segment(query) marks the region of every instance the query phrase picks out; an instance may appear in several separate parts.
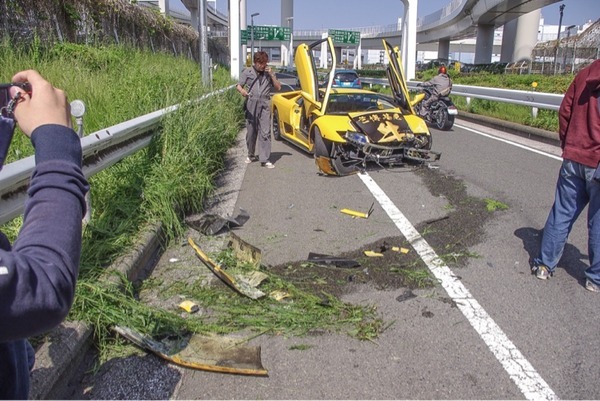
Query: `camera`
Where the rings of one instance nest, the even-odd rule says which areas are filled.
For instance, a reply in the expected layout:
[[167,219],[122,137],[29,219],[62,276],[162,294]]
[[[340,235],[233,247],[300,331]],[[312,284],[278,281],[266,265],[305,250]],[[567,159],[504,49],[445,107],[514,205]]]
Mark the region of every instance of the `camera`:
[[10,93],[10,89],[13,85],[19,87],[27,92],[31,92],[31,87],[29,83],[0,83],[0,110],[2,110],[2,115],[5,117],[10,117],[5,114],[6,107],[7,107],[11,99]]
[[13,86],[17,86],[26,91],[31,93],[31,86],[27,83],[8,83],[4,84],[0,84],[0,170],[1,170],[7,155],[9,147],[13,137],[15,125],[14,115],[12,114],[14,104],[10,104],[13,99],[10,94],[10,88]]

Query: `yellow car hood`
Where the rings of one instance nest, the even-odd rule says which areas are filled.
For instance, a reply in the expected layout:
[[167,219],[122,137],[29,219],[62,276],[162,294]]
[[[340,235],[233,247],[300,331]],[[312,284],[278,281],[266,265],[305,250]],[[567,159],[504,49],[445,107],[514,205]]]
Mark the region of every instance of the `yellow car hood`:
[[413,137],[411,128],[405,117],[398,111],[383,111],[355,113],[350,113],[349,116],[353,124],[368,137],[371,143],[376,143],[403,142],[409,137]]

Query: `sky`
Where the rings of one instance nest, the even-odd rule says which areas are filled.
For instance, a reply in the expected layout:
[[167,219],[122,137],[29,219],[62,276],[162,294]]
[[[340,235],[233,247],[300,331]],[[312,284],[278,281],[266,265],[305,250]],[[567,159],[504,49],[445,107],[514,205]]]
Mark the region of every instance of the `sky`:
[[[329,29],[343,29],[395,24],[399,17],[403,16],[403,4],[401,0],[294,0],[294,18],[293,22],[294,30]],[[589,20],[596,21],[600,16],[600,0],[564,0],[542,8],[542,14],[546,25],[558,25],[560,13],[559,8],[561,4],[565,5],[563,15],[562,26],[577,25],[582,25]],[[261,15],[254,17],[254,25],[281,25],[281,0],[246,0],[247,6],[248,26],[250,22],[250,15],[257,12]],[[441,9],[452,0],[418,0],[418,17],[423,17]],[[217,9],[227,14],[229,0],[216,0]],[[179,0],[170,0],[170,8],[183,7]]]

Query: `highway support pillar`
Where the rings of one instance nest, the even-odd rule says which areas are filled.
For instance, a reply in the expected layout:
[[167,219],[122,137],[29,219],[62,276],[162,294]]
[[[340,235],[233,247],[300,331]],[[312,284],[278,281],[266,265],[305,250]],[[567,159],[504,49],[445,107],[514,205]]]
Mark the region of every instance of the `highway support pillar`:
[[403,68],[406,80],[411,80],[415,78],[416,74],[416,69],[417,27],[417,12],[418,0],[401,0],[404,6],[404,17],[402,23],[402,47],[401,52],[403,64]]
[[531,59],[531,53],[537,42],[541,11],[538,9],[510,21],[504,25],[503,31],[501,57],[499,61],[507,63],[527,59]]
[[438,42],[438,58],[441,59],[445,60],[449,60],[450,48],[450,40],[448,39],[440,39]]
[[493,50],[494,32],[495,28],[494,25],[480,24],[477,27],[477,32],[475,53],[474,64],[487,64],[491,63],[492,56]]

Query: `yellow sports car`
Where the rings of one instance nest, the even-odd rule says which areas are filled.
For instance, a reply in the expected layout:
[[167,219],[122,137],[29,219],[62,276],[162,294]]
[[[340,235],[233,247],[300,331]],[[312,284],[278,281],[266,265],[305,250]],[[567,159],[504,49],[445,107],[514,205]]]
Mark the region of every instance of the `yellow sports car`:
[[[303,44],[297,47],[294,58],[298,75],[299,90],[275,94],[272,98],[272,133],[276,140],[284,139],[314,155],[318,167],[324,174],[344,176],[364,170],[370,162],[390,166],[403,164],[409,161],[421,162],[438,160],[441,154],[431,151],[432,139],[426,123],[414,113],[403,76],[398,49],[383,41],[389,61],[387,72],[393,96],[388,96],[367,90],[348,88],[332,88],[336,59],[332,38],[325,38],[309,45]],[[327,83],[320,86],[315,62],[317,58],[317,52],[324,57],[331,58],[330,69],[327,73]]]

